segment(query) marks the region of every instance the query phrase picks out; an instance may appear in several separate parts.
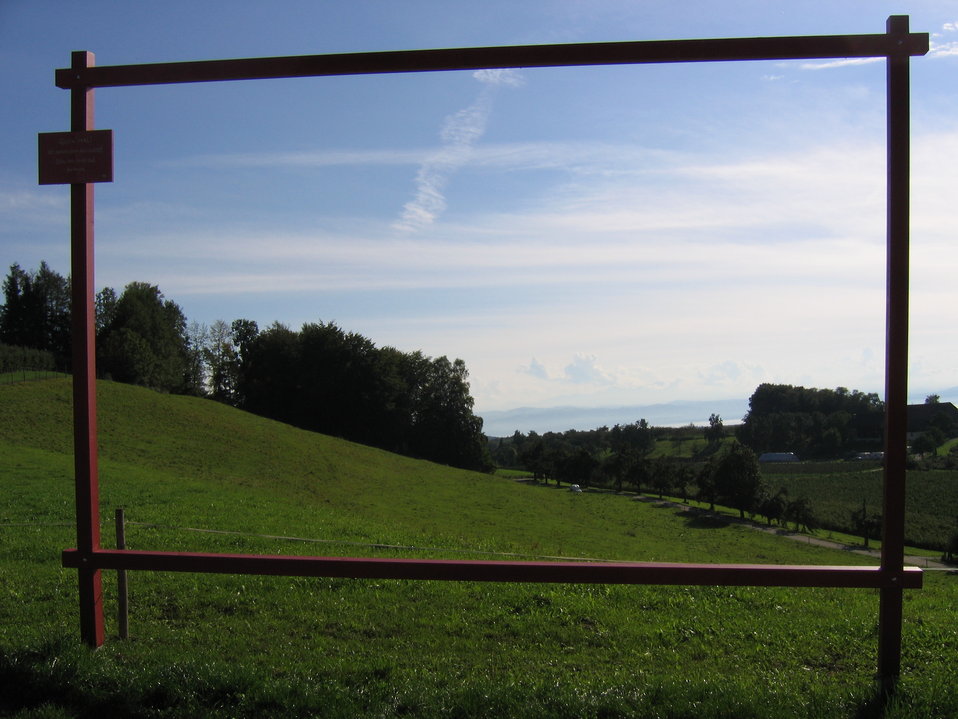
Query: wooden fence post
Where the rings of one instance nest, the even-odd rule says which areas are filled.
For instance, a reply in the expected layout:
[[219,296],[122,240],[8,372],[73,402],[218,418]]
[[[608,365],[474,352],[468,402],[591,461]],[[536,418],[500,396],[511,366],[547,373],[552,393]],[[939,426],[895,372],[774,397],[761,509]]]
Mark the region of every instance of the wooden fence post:
[[[128,623],[128,587],[126,570],[117,569],[118,601],[118,632],[120,640],[129,638]],[[123,508],[117,508],[115,512],[116,530],[116,545],[118,550],[126,550],[125,535],[125,525],[124,512]]]

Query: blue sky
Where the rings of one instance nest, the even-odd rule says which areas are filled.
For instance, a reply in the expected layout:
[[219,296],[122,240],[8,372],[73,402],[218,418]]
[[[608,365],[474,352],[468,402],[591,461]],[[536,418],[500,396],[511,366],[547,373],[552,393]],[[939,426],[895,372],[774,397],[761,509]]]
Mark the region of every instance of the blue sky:
[[[761,381],[882,392],[884,343],[884,62],[794,62],[514,70],[243,82],[97,90],[97,126],[115,132],[115,183],[97,186],[97,285],[118,288],[133,280],[155,283],[199,323],[250,317],[262,326],[332,320],[381,344],[466,360],[478,412],[524,406],[603,406],[748,397]],[[44,258],[62,274],[68,271],[68,189],[36,185],[36,132],[68,130],[68,93],[53,86],[54,69],[69,65],[71,50],[90,50],[101,65],[246,57],[472,46],[720,37],[883,32],[888,14],[910,14],[912,31],[932,33],[932,52],[912,62],[913,192],[910,390],[917,395],[958,393],[958,334],[954,330],[958,165],[958,9],[952,1],[678,2],[600,0],[541,2],[190,2],[138,3],[1,0],[0,5],[0,266],[36,267]]]

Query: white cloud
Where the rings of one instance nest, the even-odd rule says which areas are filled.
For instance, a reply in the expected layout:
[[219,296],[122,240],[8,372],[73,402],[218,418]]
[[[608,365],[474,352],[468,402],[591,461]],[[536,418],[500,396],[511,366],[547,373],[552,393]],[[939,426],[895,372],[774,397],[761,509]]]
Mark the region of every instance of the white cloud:
[[492,109],[493,93],[498,86],[519,87],[521,77],[517,72],[510,70],[481,70],[472,74],[483,86],[476,100],[472,105],[449,116],[444,120],[440,133],[441,149],[421,164],[415,180],[416,190],[414,199],[404,205],[401,215],[392,227],[405,233],[418,231],[433,223],[446,209],[446,201],[443,193],[447,183],[454,172],[469,161],[475,145],[484,133]]
[[596,356],[576,355],[571,362],[564,369],[564,375],[566,380],[574,384],[606,385],[614,383],[614,378],[597,366],[597,360]]
[[[207,232],[156,235],[134,244],[102,227],[100,268],[124,258],[149,259],[153,281],[184,304],[207,297],[266,297],[277,292],[300,294],[303,317],[278,317],[293,324],[319,316],[338,318],[379,343],[463,357],[469,364],[477,404],[488,409],[526,404],[609,404],[748,395],[760,381],[853,386],[870,392],[881,387],[884,289],[884,148],[880,142],[841,139],[833,146],[787,148],[758,157],[655,153],[635,144],[535,143],[474,148],[468,161],[491,172],[546,165],[562,168],[563,181],[503,212],[488,204],[398,236],[386,221],[355,220],[306,231],[221,225]],[[948,283],[958,267],[950,236],[958,216],[949,191],[958,181],[958,165],[949,161],[958,150],[958,131],[943,131],[913,139],[913,348],[926,372],[946,377],[947,340],[929,332],[953,303]],[[408,315],[352,307],[366,292],[404,300],[416,294],[427,299]],[[463,291],[484,299],[463,307],[445,300]]]
[[490,108],[490,97],[484,90],[473,105],[446,118],[439,134],[443,144],[441,149],[423,162],[415,179],[416,191],[414,199],[405,205],[401,215],[393,227],[404,232],[413,232],[429,225],[446,209],[446,202],[443,192],[451,175],[469,160],[473,145],[484,132]]
[[[944,33],[954,33],[958,28],[958,23],[952,22],[945,22],[942,27],[943,33],[936,33],[931,34],[929,49],[926,57],[933,58],[954,56],[958,55],[958,41],[938,42],[935,38],[943,37]],[[876,63],[885,61],[885,57],[868,57],[866,58],[849,58],[826,61],[819,61],[800,63],[799,68],[806,70],[822,70]]]
[[856,66],[876,63],[885,61],[885,57],[866,57],[864,58],[850,58],[828,61],[800,63],[800,68],[806,70],[816,70],[831,69],[850,66]]
[[252,167],[256,168],[279,167],[321,167],[344,166],[411,165],[421,164],[429,155],[431,151],[424,149],[400,150],[391,149],[387,150],[311,150],[265,153],[208,154],[163,161],[158,164],[164,167],[200,167],[215,168]]
[[[165,167],[202,167],[212,169],[228,169],[238,167],[267,168],[302,168],[344,166],[361,167],[421,165],[447,160],[454,170],[465,165],[488,170],[521,171],[555,169],[586,174],[637,173],[643,168],[669,161],[675,153],[640,146],[590,141],[564,142],[537,142],[470,145],[467,152],[445,155],[443,149],[416,148],[412,149],[345,150],[332,151],[312,150],[260,153],[200,155],[161,162]],[[466,119],[456,114],[447,119]]]
[[945,57],[958,55],[958,41],[952,41],[943,43],[931,42],[928,55],[930,57]]
[[519,371],[537,378],[545,380],[549,379],[548,372],[543,364],[538,361],[534,356],[528,366],[520,367]]
[[69,202],[67,194],[54,188],[46,188],[42,190],[4,189],[0,188],[0,211],[3,215],[5,224],[9,224],[11,220],[18,218],[23,220],[62,223],[64,213],[68,207]]
[[523,86],[525,82],[523,77],[519,71],[512,69],[484,69],[473,72],[473,77],[481,82],[492,85],[499,85],[511,87],[519,87]]
[[703,368],[697,375],[703,385],[718,390],[728,387],[740,386],[743,380],[749,383],[759,382],[764,373],[761,367],[751,363],[734,360],[726,360]]
[[[607,178],[586,173],[511,212],[478,212],[397,237],[386,224],[367,221],[304,232],[219,226],[207,232],[156,234],[148,242],[131,244],[106,230],[99,241],[110,243],[110,256],[169,257],[172,253],[182,261],[171,272],[170,285],[206,293],[267,291],[278,286],[288,291],[432,288],[563,286],[598,281],[606,284],[640,282],[652,287],[708,283],[714,278],[751,285],[764,283],[770,275],[797,281],[814,277],[817,282],[846,283],[849,271],[880,264],[884,237],[883,148],[863,146],[777,154],[760,160],[747,158],[710,163],[697,156],[653,155],[624,145],[618,153],[606,147],[608,156],[642,155],[645,167],[634,174]],[[915,178],[940,193],[950,184],[933,182],[946,168]],[[580,162],[589,150],[563,144],[557,154]],[[215,261],[221,270],[217,281],[208,280],[203,260]],[[538,157],[543,148],[516,149],[516,155]],[[946,135],[935,140],[938,150],[951,140]],[[198,268],[193,279],[183,260]],[[915,157],[925,157],[924,147],[916,147]]]

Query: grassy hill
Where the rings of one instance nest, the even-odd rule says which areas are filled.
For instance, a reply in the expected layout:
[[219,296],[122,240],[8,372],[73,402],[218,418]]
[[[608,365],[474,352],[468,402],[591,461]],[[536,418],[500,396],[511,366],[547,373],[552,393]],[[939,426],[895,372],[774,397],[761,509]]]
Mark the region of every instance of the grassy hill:
[[[487,584],[132,573],[130,642],[112,639],[97,653],[76,645],[75,574],[59,567],[59,551],[74,544],[69,384],[64,379],[0,386],[0,634],[0,715],[65,716],[599,716],[857,717],[870,715],[878,595],[871,591]],[[209,401],[165,395],[113,383],[99,384],[103,543],[110,547],[112,509],[122,505],[128,517],[127,543],[132,548],[354,556],[499,557],[569,556],[637,560],[843,564],[866,560],[683,514],[672,508],[604,493],[573,493],[424,463],[261,419]],[[958,647],[952,612],[958,598],[955,576],[928,574],[925,589],[908,594],[902,693],[886,716],[945,716],[958,713],[958,693],[952,683]],[[113,578],[104,573],[108,612],[113,606]]]

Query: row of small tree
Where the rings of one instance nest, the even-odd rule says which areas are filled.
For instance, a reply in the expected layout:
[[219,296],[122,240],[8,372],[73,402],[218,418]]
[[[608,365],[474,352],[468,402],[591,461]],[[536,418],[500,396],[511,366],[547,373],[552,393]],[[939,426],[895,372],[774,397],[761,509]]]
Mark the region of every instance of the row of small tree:
[[797,529],[811,530],[818,524],[810,500],[803,495],[792,499],[783,487],[773,494],[762,476],[756,455],[751,449],[737,442],[733,442],[725,447],[721,453],[714,456],[701,468],[697,476],[698,499],[709,502],[711,507],[718,503],[737,509],[743,519],[746,514],[765,517],[768,524],[786,525],[791,521]]
[[637,475],[642,466],[638,460],[646,456],[654,445],[653,429],[642,419],[635,423],[586,431],[569,430],[563,433],[548,432],[542,435],[532,431],[527,435],[517,431],[510,437],[492,441],[492,455],[497,464],[508,467],[522,467],[531,472],[536,479],[552,479],[560,483],[564,481],[578,483],[585,486],[592,484],[613,485],[620,490],[623,484],[634,484],[640,480]]
[[710,425],[704,431],[709,439],[708,447],[702,453],[706,460],[697,460],[650,456],[656,442],[655,431],[644,419],[632,424],[594,430],[525,435],[518,431],[508,438],[496,441],[493,454],[501,461],[504,456],[513,458],[513,466],[523,466],[538,481],[606,487],[620,491],[626,486],[636,491],[679,497],[684,501],[690,498],[709,504],[712,511],[717,503],[737,509],[741,516],[763,516],[769,524],[793,523],[797,527],[812,528],[817,524],[811,502],[805,497],[790,498],[784,489],[772,494],[763,478],[756,455],[750,448],[736,441],[724,442],[720,418],[714,414]]

